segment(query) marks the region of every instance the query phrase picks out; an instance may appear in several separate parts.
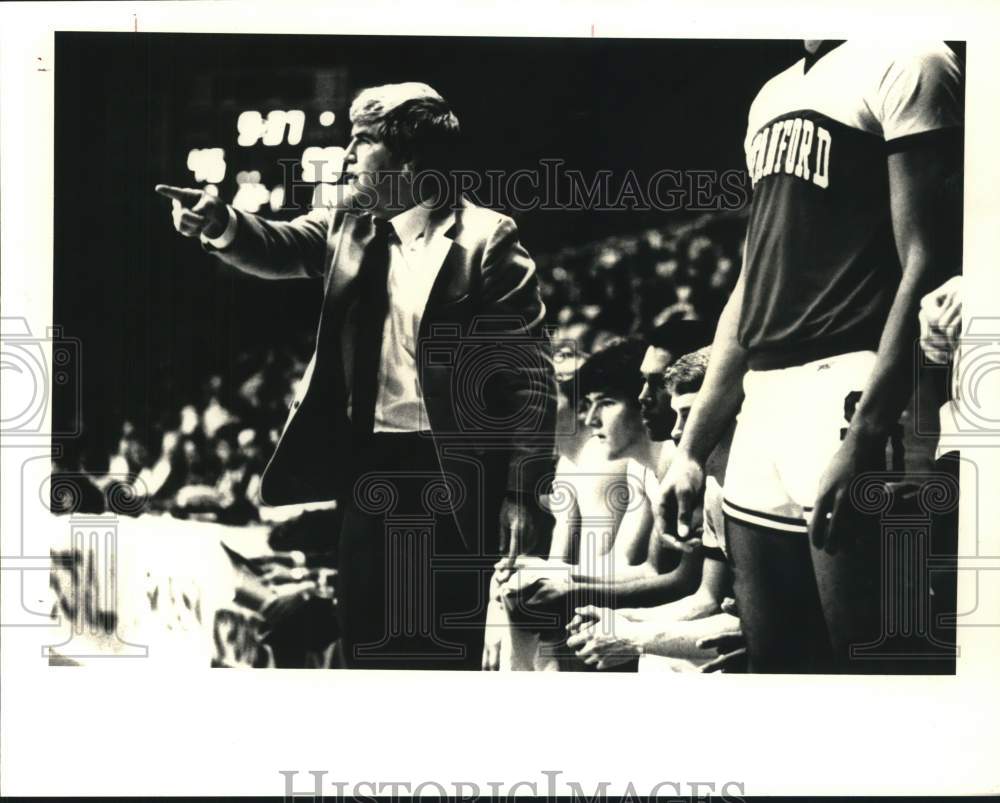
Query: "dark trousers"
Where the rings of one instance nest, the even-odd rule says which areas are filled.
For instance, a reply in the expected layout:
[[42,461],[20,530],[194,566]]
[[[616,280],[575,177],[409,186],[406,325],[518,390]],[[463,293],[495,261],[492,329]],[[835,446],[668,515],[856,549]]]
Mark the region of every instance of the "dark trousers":
[[339,549],[338,595],[344,663],[350,669],[479,669],[481,665],[488,585],[495,556],[470,553],[465,547],[447,503],[440,468],[431,438],[414,434],[377,434],[353,456],[358,462],[350,490],[344,494],[344,516]]

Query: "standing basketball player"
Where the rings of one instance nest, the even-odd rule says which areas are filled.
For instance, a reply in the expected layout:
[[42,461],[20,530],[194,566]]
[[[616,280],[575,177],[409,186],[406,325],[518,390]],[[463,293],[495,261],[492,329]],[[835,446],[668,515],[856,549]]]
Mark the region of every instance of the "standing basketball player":
[[681,445],[661,488],[660,524],[672,532],[667,512],[676,504],[678,537],[690,538],[690,517],[704,488],[704,462],[731,420],[739,413],[727,474],[724,505],[738,605],[748,643],[751,672],[895,671],[883,661],[852,659],[851,646],[878,642],[882,621],[879,536],[852,498],[852,482],[868,470],[886,470],[887,442],[911,394],[920,297],[960,267],[960,211],[953,191],[961,176],[963,76],[959,58],[943,43],[870,45],[847,41],[807,41],[805,57],[767,82],[751,105],[745,148],[753,189],[743,273],[719,321],[705,383],[691,412]]

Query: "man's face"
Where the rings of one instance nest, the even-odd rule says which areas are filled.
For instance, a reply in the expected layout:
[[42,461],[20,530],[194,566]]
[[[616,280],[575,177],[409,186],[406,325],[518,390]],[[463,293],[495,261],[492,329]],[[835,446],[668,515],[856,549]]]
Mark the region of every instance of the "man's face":
[[351,140],[345,152],[342,179],[348,188],[347,202],[353,207],[372,212],[397,211],[403,195],[401,188],[403,163],[381,142],[377,124],[355,123],[352,128]]
[[670,400],[670,406],[676,417],[671,436],[672,440],[679,445],[689,414],[697,393],[693,392],[673,396]]
[[593,430],[594,435],[606,447],[608,459],[616,459],[622,457],[644,437],[645,433],[636,407],[625,400],[596,392],[587,394],[581,401],[581,414],[585,425]]
[[665,387],[664,378],[665,371],[673,361],[670,353],[664,349],[649,347],[639,368],[643,378],[643,386],[639,396],[642,421],[648,430],[649,436],[653,441],[665,441],[670,437],[674,421],[674,414],[670,404],[670,396]]

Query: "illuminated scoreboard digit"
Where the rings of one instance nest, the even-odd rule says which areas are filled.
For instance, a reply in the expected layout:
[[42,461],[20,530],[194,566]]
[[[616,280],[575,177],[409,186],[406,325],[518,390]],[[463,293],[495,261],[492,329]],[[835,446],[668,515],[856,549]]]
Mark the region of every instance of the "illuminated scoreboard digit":
[[191,94],[182,136],[189,185],[203,187],[243,210],[278,217],[289,217],[308,209],[312,194],[305,184],[335,181],[341,169],[347,135],[348,79],[346,68],[290,68],[265,72],[257,70],[225,71],[200,75]]
[[300,144],[306,120],[306,113],[300,109],[291,110],[272,110],[263,115],[260,111],[250,110],[242,112],[237,119],[238,145],[251,148],[259,142],[266,146],[276,146],[284,142],[292,146]]

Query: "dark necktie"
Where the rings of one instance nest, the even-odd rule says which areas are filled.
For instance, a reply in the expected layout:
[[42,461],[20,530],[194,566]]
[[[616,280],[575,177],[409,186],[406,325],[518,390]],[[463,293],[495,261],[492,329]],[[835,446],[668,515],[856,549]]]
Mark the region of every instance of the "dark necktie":
[[364,250],[357,279],[359,291],[357,312],[358,320],[352,391],[352,425],[356,434],[363,438],[371,434],[373,430],[383,332],[389,302],[387,285],[389,264],[389,237],[392,227],[387,220],[372,218],[375,234]]

